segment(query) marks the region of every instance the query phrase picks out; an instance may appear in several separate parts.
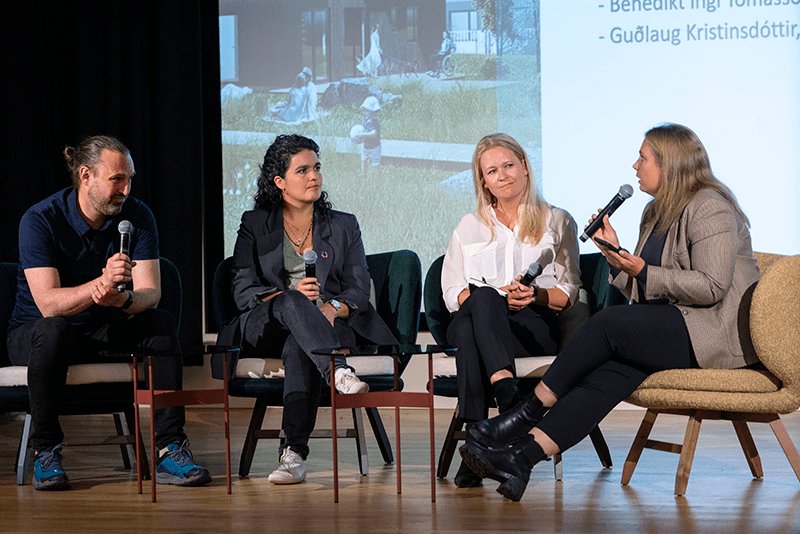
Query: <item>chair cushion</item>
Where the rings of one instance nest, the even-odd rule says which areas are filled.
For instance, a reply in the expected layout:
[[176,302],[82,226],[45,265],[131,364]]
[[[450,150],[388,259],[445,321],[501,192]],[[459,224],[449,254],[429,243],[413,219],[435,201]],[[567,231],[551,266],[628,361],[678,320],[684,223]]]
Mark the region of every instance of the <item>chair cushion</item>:
[[[66,385],[78,385],[100,383],[132,382],[132,374],[130,366],[124,363],[105,363],[101,364],[84,364],[69,366]],[[27,366],[10,366],[0,368],[0,387],[17,386],[27,386]],[[144,376],[140,371],[140,376]]]
[[658,372],[648,377],[638,388],[645,389],[674,389],[688,391],[726,392],[739,393],[766,393],[778,391],[781,385],[779,380],[767,371],[758,371],[743,369],[676,369]]
[[[540,378],[555,359],[555,356],[540,356],[534,357],[515,358],[515,364],[518,378]],[[457,375],[456,366],[456,360],[457,356],[435,356],[433,362],[433,369],[434,377],[454,377]]]
[[[266,358],[242,358],[238,360],[236,371],[236,378],[280,378],[285,376],[282,360]],[[347,363],[354,368],[357,375],[362,377],[366,376],[393,375],[393,359],[389,357],[357,356],[347,357]]]
[[374,356],[353,356],[347,358],[347,364],[353,367],[358,376],[394,375],[394,369],[393,358],[389,357]]
[[281,378],[285,376],[282,360],[278,359],[262,358],[240,358],[237,363],[236,370],[236,378]]
[[795,411],[797,407],[793,400],[781,386],[781,381],[767,371],[742,369],[725,370],[721,369],[683,369],[662,371],[649,376],[627,400],[629,403],[647,408],[676,409],[700,409],[704,410],[759,413],[789,413]]
[[[267,379],[235,378],[229,381],[229,395],[233,397],[258,398],[266,401],[268,406],[283,406],[283,392],[284,378]],[[363,381],[369,385],[372,392],[393,390],[394,386],[394,375],[381,375],[377,376],[363,376]],[[330,389],[323,385],[320,400],[320,406],[330,406]],[[405,386],[401,378],[399,384],[400,391]]]

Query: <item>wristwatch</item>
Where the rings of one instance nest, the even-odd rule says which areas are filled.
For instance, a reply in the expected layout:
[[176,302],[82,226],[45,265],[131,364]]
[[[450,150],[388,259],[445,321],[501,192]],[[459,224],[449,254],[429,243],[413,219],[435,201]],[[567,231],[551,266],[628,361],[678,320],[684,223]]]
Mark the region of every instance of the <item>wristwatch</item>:
[[335,318],[336,316],[337,318],[341,308],[341,304],[336,300],[332,298],[329,302],[333,307],[335,310]]
[[126,290],[128,297],[126,301],[120,308],[122,310],[127,310],[132,304],[134,300],[133,294],[130,290]]

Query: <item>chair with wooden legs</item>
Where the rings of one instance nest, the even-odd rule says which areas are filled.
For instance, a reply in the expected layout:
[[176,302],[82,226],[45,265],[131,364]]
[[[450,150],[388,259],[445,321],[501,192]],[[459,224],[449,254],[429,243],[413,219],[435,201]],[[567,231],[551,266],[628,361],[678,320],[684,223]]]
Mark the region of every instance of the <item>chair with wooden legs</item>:
[[[753,346],[765,369],[687,369],[662,371],[649,376],[629,398],[628,402],[646,408],[647,412],[635,437],[623,469],[622,484],[628,484],[644,449],[651,449],[679,454],[674,493],[685,496],[701,425],[705,420],[724,420],[732,422],[753,477],[763,478],[763,471],[757,448],[748,427],[748,423],[768,423],[787,457],[796,476],[800,479],[800,457],[779,415],[795,412],[800,406],[800,344],[798,340],[800,323],[800,256],[782,257],[776,255],[756,253],[763,278],[754,288],[749,306],[749,331]],[[648,438],[657,418],[661,414],[688,416],[688,422],[682,445]]]

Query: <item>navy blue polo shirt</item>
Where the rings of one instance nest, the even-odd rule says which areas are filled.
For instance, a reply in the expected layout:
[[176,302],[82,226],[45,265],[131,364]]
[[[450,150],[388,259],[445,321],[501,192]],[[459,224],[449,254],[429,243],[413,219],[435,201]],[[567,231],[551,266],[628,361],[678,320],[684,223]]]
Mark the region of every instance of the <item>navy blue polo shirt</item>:
[[[10,329],[42,316],[33,299],[24,271],[29,268],[52,267],[58,270],[61,287],[74,287],[88,282],[100,276],[108,258],[119,251],[120,246],[119,221],[130,220],[134,229],[131,236],[129,257],[134,260],[159,259],[158,233],[152,212],[143,202],[131,197],[127,198],[120,213],[109,220],[98,230],[91,228],[80,215],[77,204],[77,191],[70,187],[52,195],[28,209],[21,219],[19,230],[19,252],[18,285],[15,307],[9,325]],[[117,308],[94,305],[69,318],[73,325],[79,326],[123,312]]]

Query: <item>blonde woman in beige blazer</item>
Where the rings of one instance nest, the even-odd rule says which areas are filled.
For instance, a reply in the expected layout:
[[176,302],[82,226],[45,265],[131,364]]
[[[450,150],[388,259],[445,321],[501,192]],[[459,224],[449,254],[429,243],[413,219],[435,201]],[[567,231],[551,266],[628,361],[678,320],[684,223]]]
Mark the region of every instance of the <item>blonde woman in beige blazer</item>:
[[677,124],[664,124],[647,131],[634,167],[642,191],[654,197],[644,210],[638,243],[632,254],[622,247],[607,217],[592,238],[605,241],[610,246],[598,245],[611,266],[610,282],[631,300],[633,305],[610,307],[594,315],[549,368],[535,392],[510,411],[469,427],[467,442],[460,448],[463,459],[478,475],[501,481],[498,491],[509,499],[520,500],[534,464],[581,441],[611,409],[633,392],[648,375],[664,369],[701,367],[708,368],[735,368],[758,364],[746,331],[740,331],[742,303],[760,278],[750,239],[749,222],[730,190],[714,177],[705,148],[692,130]]

